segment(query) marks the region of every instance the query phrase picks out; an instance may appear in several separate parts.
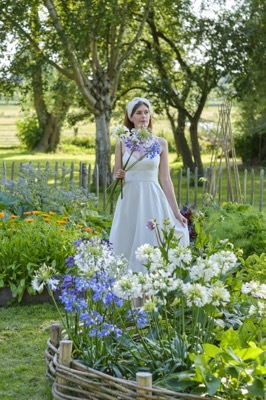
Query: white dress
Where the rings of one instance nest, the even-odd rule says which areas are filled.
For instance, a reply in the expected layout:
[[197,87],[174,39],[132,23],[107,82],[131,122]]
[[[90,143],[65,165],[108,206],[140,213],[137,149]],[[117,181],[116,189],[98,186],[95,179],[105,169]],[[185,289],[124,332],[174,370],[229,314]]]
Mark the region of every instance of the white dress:
[[[113,246],[114,253],[118,255],[123,254],[129,262],[129,269],[135,272],[146,272],[146,268],[136,259],[135,254],[136,249],[140,246],[147,243],[154,246],[158,245],[154,231],[150,230],[146,227],[148,220],[155,219],[160,229],[166,219],[170,219],[171,226],[175,226],[176,235],[180,240],[179,244],[185,247],[189,245],[189,235],[188,228],[183,226],[175,217],[166,197],[158,181],[158,171],[160,159],[160,155],[157,154],[153,159],[145,157],[134,165],[130,170],[126,172],[125,183],[123,189],[123,199],[120,194],[117,202],[112,224],[109,241]],[[123,164],[124,166],[130,154],[126,151],[123,156]],[[135,162],[136,158],[132,155],[128,163],[127,168]]]

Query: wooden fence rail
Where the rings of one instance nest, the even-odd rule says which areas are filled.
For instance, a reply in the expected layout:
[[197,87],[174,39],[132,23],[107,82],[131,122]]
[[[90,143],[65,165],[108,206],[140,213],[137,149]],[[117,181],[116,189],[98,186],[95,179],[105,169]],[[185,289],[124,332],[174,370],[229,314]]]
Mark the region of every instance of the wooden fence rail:
[[[203,177],[199,177],[197,168],[193,174],[189,169],[185,170],[180,168],[177,172],[172,170],[171,174],[179,206],[192,204],[199,207],[212,201],[219,205],[229,201],[250,204],[262,211],[266,207],[265,200],[266,196],[264,182],[265,178],[263,168],[258,171],[245,169],[241,175],[242,177],[241,188],[235,188],[234,192],[227,190],[228,185],[227,170],[220,168],[216,170],[213,168],[206,168]],[[18,180],[19,174],[32,173],[38,175],[42,174],[42,179],[46,179],[47,184],[57,187],[63,187],[74,182],[77,186],[85,188],[88,194],[94,193],[98,200],[100,192],[98,167],[92,174],[92,165],[81,162],[78,165],[73,163],[66,165],[66,163],[59,165],[56,161],[54,165],[48,162],[44,164],[37,163],[36,165],[31,163],[25,164],[13,162],[7,166],[6,162],[3,162],[0,172],[0,183],[3,185],[9,181]],[[103,208],[105,208],[107,196],[106,185],[107,179],[103,179],[103,187],[101,190],[103,198]],[[110,213],[113,213],[114,203],[114,199],[110,204]],[[241,193],[241,198],[239,198],[239,189]],[[96,199],[96,208],[99,202]]]

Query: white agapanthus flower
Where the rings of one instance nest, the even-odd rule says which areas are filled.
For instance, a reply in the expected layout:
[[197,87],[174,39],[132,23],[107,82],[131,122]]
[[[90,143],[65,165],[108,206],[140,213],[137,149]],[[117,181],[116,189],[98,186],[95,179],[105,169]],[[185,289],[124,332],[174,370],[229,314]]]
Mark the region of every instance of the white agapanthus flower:
[[179,246],[175,248],[170,248],[168,254],[169,261],[173,268],[179,267],[186,270],[188,266],[190,266],[192,259],[192,254],[191,249]]
[[209,259],[203,259],[202,257],[198,257],[194,265],[191,267],[189,275],[192,281],[195,281],[202,280],[205,282],[210,282],[212,278],[220,275],[220,268],[217,262],[212,262],[211,263]]
[[237,258],[235,254],[232,252],[223,250],[213,254],[209,257],[209,261],[211,265],[212,264],[217,263],[218,264],[220,268],[221,274],[225,274],[230,270],[234,268],[237,264]]
[[113,289],[117,296],[123,299],[135,298],[144,296],[143,295],[143,286],[139,281],[139,279],[137,275],[129,274],[124,276],[114,283]]
[[193,306],[202,307],[207,304],[209,303],[210,299],[209,293],[207,288],[204,286],[198,283],[187,283],[183,284],[182,290],[186,300],[188,306]]
[[137,249],[135,253],[136,257],[137,260],[144,264],[147,264],[151,262],[157,262],[161,257],[161,253],[159,249],[149,244],[144,244]]
[[260,317],[265,318],[266,318],[266,303],[264,302],[258,301],[258,312],[260,316]]
[[221,281],[217,281],[211,286],[209,291],[210,301],[211,304],[217,307],[220,306],[225,306],[230,300],[230,294],[229,292]]
[[74,256],[74,264],[78,267],[80,275],[93,276],[96,272],[103,271],[111,276],[115,278],[119,278],[125,274],[128,265],[128,261],[122,255],[120,256],[114,255],[111,249],[108,244],[103,242],[98,238],[91,241],[85,241],[80,243],[76,250],[76,254]]
[[32,288],[38,292],[42,292],[45,286],[48,286],[51,290],[55,290],[59,284],[59,280],[54,277],[57,273],[54,267],[48,266],[44,263],[42,267],[40,267],[38,271],[35,271],[34,276],[32,282]]
[[241,289],[242,293],[246,294],[250,294],[255,297],[257,298],[266,299],[266,284],[263,284],[258,281],[251,281],[243,284]]

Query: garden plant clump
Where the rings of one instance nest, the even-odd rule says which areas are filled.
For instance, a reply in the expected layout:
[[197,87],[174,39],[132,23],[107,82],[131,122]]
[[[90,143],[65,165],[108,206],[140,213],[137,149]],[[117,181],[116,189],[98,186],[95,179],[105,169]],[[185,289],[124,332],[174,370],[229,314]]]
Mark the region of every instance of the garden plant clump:
[[[53,290],[61,290],[59,298],[64,308],[64,314],[58,309],[63,324],[68,336],[74,342],[74,356],[90,367],[121,378],[134,379],[137,371],[152,371],[154,384],[174,390],[213,396],[220,396],[224,399],[259,399],[265,395],[266,351],[265,331],[266,301],[266,284],[258,279],[242,281],[241,275],[242,261],[240,257],[242,252],[227,240],[212,240],[209,235],[202,247],[204,234],[199,231],[194,245],[188,248],[180,247],[174,235],[174,230],[166,220],[163,227],[157,226],[156,221],[148,221],[148,227],[158,240],[158,246],[143,245],[136,251],[137,258],[147,267],[147,274],[128,272],[126,260],[113,254],[111,244],[96,237],[75,241],[75,253],[66,259],[68,274],[59,278],[51,267],[45,266],[35,274],[32,284],[35,290],[42,290],[45,285],[53,296]],[[135,299],[140,297],[144,299],[143,307],[134,307]]]
[[93,234],[107,237],[111,221],[110,216],[102,214],[93,207],[93,199],[87,195],[84,189],[78,188],[73,182],[69,182],[59,188],[48,185],[49,169],[39,173],[33,166],[27,166],[21,173],[17,181],[8,180],[0,182],[0,239],[1,243],[0,264],[0,288],[10,288],[14,299],[21,301],[24,293],[34,294],[31,284],[34,274],[45,263],[53,266],[58,274],[66,273],[65,258],[74,252],[73,241],[83,237],[89,237]]

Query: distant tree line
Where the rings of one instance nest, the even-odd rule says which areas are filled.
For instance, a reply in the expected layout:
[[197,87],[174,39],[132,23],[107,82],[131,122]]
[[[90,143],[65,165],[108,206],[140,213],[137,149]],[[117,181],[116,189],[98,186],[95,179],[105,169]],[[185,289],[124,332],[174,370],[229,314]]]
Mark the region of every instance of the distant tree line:
[[[181,155],[184,167],[194,170],[196,166],[200,174],[204,173],[198,131],[200,118],[209,95],[215,90],[218,94],[236,98],[242,109],[241,132],[238,149],[245,153],[245,142],[250,153],[251,149],[250,143],[256,136],[254,153],[248,155],[251,159],[255,157],[261,161],[266,153],[266,122],[265,118],[266,98],[266,48],[266,5],[259,0],[238,0],[232,9],[225,8],[223,0],[202,0],[201,5],[196,12],[193,0],[149,0],[145,1],[111,0],[56,1],[50,0],[2,0],[0,19],[0,49],[2,61],[0,75],[1,93],[10,96],[19,88],[23,107],[34,106],[35,114],[24,120],[20,135],[29,148],[40,151],[54,151],[59,144],[62,125],[67,118],[73,125],[83,119],[95,120],[96,144],[96,163],[99,167],[100,180],[111,172],[110,120],[120,113],[120,121],[126,103],[132,96],[139,95],[151,98],[156,112],[166,114],[171,126],[177,153]],[[73,106],[80,111],[74,115],[69,109]],[[184,132],[189,122],[189,138]]]

